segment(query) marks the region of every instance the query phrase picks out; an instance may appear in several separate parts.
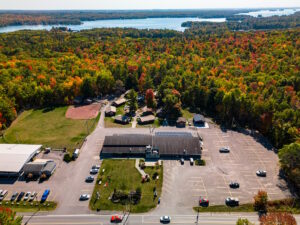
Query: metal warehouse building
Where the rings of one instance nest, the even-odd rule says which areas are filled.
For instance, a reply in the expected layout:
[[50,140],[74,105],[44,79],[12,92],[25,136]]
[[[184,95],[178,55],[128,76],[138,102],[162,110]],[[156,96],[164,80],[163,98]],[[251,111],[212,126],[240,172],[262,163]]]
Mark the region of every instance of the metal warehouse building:
[[33,158],[41,148],[43,146],[41,145],[37,145],[17,144],[0,144],[0,176],[17,176],[21,173],[23,166]]
[[196,159],[201,158],[201,143],[198,137],[194,137],[191,133],[187,132],[158,132],[154,135],[140,134],[123,134],[119,135],[115,134],[110,136],[106,136],[104,142],[100,155],[102,157],[142,157],[151,159],[168,158],[166,159],[188,158],[192,157]]

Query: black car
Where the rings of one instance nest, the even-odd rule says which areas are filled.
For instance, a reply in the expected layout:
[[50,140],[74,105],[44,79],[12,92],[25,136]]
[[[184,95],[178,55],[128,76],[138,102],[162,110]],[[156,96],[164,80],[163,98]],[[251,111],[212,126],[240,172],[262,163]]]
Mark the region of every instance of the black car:
[[14,192],[12,196],[11,197],[11,201],[15,201],[15,200],[18,196],[18,192]]
[[240,187],[240,186],[238,182],[231,182],[229,185],[230,188],[235,188],[233,189],[238,188]]
[[236,198],[229,197],[225,199],[225,204],[228,206],[234,207],[232,206],[238,206],[239,204],[239,200],[240,199]]
[[18,197],[17,200],[17,201],[21,201],[25,194],[25,192],[21,192]]

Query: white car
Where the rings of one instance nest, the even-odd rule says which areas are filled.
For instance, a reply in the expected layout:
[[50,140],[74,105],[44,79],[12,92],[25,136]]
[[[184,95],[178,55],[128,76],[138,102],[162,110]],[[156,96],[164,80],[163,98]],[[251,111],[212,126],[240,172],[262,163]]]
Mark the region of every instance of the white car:
[[262,177],[266,177],[267,173],[266,171],[262,170],[258,170],[257,172],[256,170],[256,175]]
[[28,200],[31,195],[31,192],[27,192],[25,195],[23,200],[26,201]]
[[88,194],[84,194],[80,195],[80,198],[78,198],[82,201],[85,200],[89,200],[90,199],[90,195]]
[[29,201],[33,201],[36,197],[37,196],[37,192],[32,192],[29,198]]
[[230,153],[230,148],[228,147],[223,147],[219,149],[219,152],[222,153]]
[[169,216],[164,216],[160,217],[160,222],[163,223],[170,223],[171,221],[171,217]]

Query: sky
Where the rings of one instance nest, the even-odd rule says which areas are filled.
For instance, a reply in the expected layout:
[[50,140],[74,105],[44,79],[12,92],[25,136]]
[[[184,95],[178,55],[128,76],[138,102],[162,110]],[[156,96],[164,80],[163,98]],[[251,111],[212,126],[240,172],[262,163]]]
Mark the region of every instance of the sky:
[[55,10],[78,9],[76,10],[91,9],[97,10],[104,9],[187,9],[220,8],[267,8],[290,7],[300,7],[300,0],[208,0],[140,0],[0,0],[0,9],[27,10]]

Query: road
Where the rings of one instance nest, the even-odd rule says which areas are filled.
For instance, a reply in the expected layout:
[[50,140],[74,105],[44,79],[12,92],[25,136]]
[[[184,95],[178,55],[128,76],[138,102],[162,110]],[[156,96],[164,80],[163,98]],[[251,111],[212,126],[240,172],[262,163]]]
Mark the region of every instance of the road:
[[[94,224],[103,225],[110,224],[110,215],[103,215],[88,214],[84,215],[41,215],[31,218],[27,224],[33,225],[37,225],[41,224],[46,225],[89,225]],[[209,214],[207,213],[203,214],[199,214],[198,225],[232,225],[236,224],[237,218],[248,218],[252,222],[258,224],[258,217],[254,214]],[[126,216],[122,224],[131,225],[138,225],[145,224],[149,225],[160,224],[159,215],[150,215],[130,215],[125,223]],[[172,219],[171,224],[193,225],[196,224],[197,214],[193,215],[170,215]],[[25,224],[29,217],[25,216],[23,220]]]

